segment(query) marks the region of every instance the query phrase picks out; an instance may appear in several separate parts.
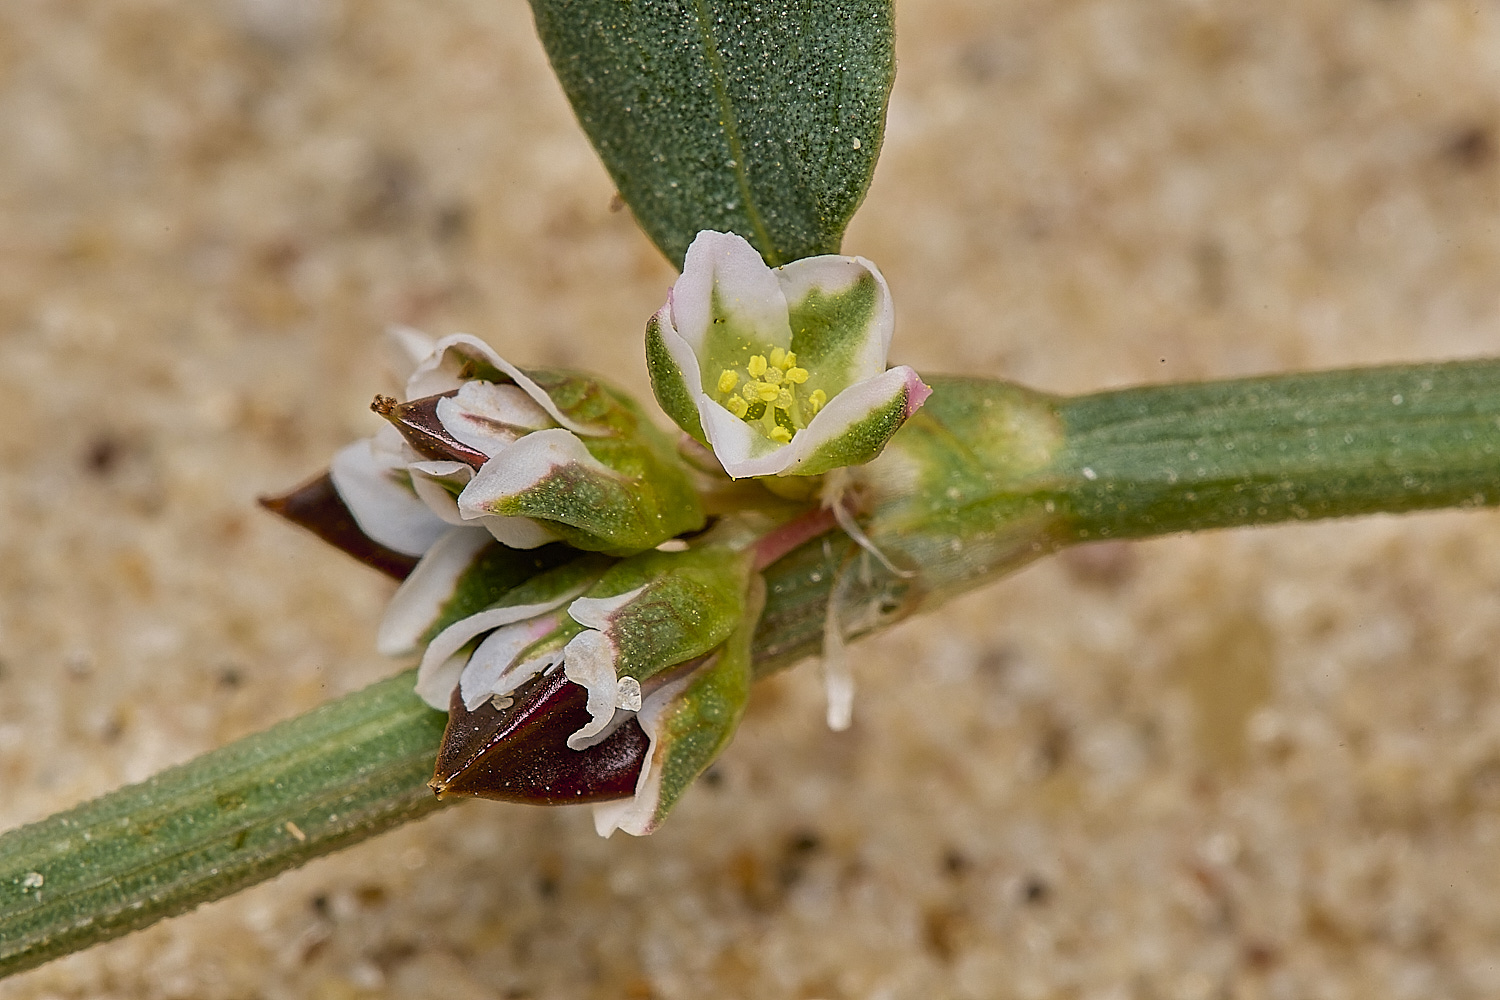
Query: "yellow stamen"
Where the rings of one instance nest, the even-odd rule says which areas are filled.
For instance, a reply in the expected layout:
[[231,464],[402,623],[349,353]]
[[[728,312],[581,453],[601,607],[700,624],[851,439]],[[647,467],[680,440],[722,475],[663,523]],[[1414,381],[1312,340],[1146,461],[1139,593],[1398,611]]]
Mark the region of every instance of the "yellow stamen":
[[810,376],[808,370],[797,366],[796,354],[781,347],[772,347],[763,355],[751,355],[741,369],[723,368],[717,380],[717,388],[724,400],[723,405],[737,418],[748,422],[773,441],[783,445],[792,440],[800,428],[826,404],[827,396],[823,389],[799,399],[795,388],[807,382]]

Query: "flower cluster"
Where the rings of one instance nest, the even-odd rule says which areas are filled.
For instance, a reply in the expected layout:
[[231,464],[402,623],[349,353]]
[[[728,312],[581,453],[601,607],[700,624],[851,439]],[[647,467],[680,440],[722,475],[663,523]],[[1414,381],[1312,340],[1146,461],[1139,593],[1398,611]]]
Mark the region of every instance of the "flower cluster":
[[[461,551],[433,551],[423,572],[413,573],[397,592],[382,627],[381,644],[390,652],[422,650],[416,692],[437,709],[451,710],[460,736],[473,732],[472,719],[481,712],[523,714],[530,706],[516,704],[525,690],[557,671],[585,693],[586,722],[565,738],[567,750],[585,752],[601,747],[632,720],[645,734],[646,745],[628,804],[599,807],[601,833],[619,829],[639,836],[654,828],[689,782],[709,764],[731,735],[748,696],[750,673],[749,638],[760,609],[749,554],[730,547],[707,545],[676,552],[653,551],[615,562],[584,554],[534,575],[480,610],[455,618],[450,610],[463,596],[497,579],[497,569]],[[462,784],[464,771],[489,766],[483,747],[437,778],[440,791]],[[577,780],[549,801],[585,801]],[[536,789],[520,796],[501,789],[490,797],[541,799]]]
[[484,529],[511,548],[530,549],[559,540],[581,549],[622,554],[642,550],[703,525],[703,514],[692,484],[667,439],[624,397],[591,378],[548,372],[522,372],[474,337],[454,334],[433,345],[407,331],[399,340],[419,360],[406,385],[407,403],[378,396],[374,408],[391,422],[375,435],[338,452],[330,470],[334,485],[364,534],[390,549],[410,555],[421,555],[452,527]]
[[[338,452],[327,479],[275,507],[354,552],[383,546],[382,566],[412,566],[386,612],[376,644],[387,655],[418,658],[417,694],[450,716],[433,783],[436,791],[528,802],[594,802],[599,832],[649,833],[728,742],[747,702],[752,674],[751,642],[765,597],[755,561],[830,518],[800,506],[786,514],[722,511],[711,531],[689,464],[629,398],[588,376],[516,368],[472,336],[454,335],[433,343],[410,330],[395,335],[412,364],[403,400],[378,396],[372,408],[388,421],[376,435]],[[894,312],[881,272],[861,257],[817,256],[771,270],[748,243],[734,234],[702,232],[689,249],[681,277],[647,327],[647,364],[658,403],[687,435],[709,448],[729,477],[818,476],[872,460],[930,393],[910,367],[885,368]],[[779,495],[807,498],[837,490],[847,475],[777,486]],[[835,503],[840,525],[861,539],[850,515]]]

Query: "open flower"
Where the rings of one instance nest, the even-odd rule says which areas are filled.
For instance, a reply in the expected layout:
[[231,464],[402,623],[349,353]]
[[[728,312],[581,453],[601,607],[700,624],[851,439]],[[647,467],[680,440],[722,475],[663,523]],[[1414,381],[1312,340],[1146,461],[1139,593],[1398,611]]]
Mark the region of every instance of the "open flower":
[[[614,809],[610,827],[648,833],[685,787],[728,742],[748,696],[750,677],[749,639],[761,606],[749,553],[718,544],[677,552],[650,551],[615,563],[586,553],[529,577],[490,605],[452,621],[452,609],[462,591],[479,592],[484,574],[511,573],[508,562],[484,568],[467,548],[444,540],[429,554],[431,572],[416,571],[396,594],[381,630],[382,647],[393,650],[426,641],[416,692],[432,706],[455,713],[439,758],[464,762],[472,774],[439,774],[437,784],[456,793],[516,799],[521,779],[495,764],[507,754],[484,735],[501,723],[489,709],[506,712],[541,679],[562,677],[581,690],[587,713],[564,713],[578,729],[552,735],[562,755],[577,753],[579,770],[598,766],[585,752],[610,739],[626,722],[637,724],[647,741],[631,807]],[[554,784],[576,790],[565,765],[555,772]],[[549,693],[541,711],[560,703]],[[480,717],[497,724],[475,727]]]
[[665,412],[686,432],[711,448],[729,476],[813,475],[870,461],[931,392],[910,367],[885,368],[895,318],[888,287],[877,268],[864,258],[832,255],[807,258],[771,270],[748,242],[735,234],[701,231],[687,252],[682,274],[647,328],[647,355],[654,391]]
[[[540,371],[522,372],[475,338],[456,334],[430,346],[407,382],[406,403],[378,396],[374,408],[391,422],[378,433],[339,452],[331,465],[333,484],[365,534],[390,549],[410,555],[424,554],[451,526],[486,529],[504,545],[526,550],[560,539],[578,548],[622,554],[642,550],[703,524],[703,514],[688,476],[667,439],[624,397],[590,378]],[[422,351],[413,335],[406,334],[404,344]]]

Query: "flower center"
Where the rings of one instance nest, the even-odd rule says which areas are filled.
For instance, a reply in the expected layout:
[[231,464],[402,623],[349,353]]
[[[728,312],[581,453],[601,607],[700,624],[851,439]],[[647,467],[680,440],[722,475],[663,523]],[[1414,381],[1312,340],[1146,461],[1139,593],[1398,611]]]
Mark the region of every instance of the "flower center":
[[719,375],[716,388],[722,405],[737,417],[752,425],[768,438],[779,443],[788,443],[828,401],[822,388],[803,395],[798,390],[809,378],[809,371],[796,365],[796,355],[777,346],[766,355],[751,355],[743,368],[726,368]]

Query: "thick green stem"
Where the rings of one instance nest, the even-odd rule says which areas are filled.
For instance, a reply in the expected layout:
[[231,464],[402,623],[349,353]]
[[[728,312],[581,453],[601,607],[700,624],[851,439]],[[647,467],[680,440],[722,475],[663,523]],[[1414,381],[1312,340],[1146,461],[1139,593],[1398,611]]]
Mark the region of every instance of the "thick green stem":
[[1391,513],[1456,506],[1486,506],[1500,502],[1500,361],[1471,361],[1142,388],[1076,398],[1059,404],[1066,443],[1055,463],[1073,534],[1077,539],[1135,538],[1183,531],[1384,512]]
[[[767,569],[768,601],[754,642],[758,674],[783,667],[818,649],[831,599],[842,631],[860,635],[1072,542],[1301,519],[1500,502],[1500,361],[1477,361],[1124,390],[1063,401],[991,380],[933,379],[934,395],[865,475],[866,527],[874,548],[910,573],[894,573],[839,532],[807,542]],[[158,776],[0,837],[0,977],[194,907],[438,808],[427,783],[445,719],[414,697],[410,671]]]
[[175,915],[437,809],[438,801],[426,786],[446,719],[412,694],[414,671],[409,671],[158,775],[0,837],[0,977]]

